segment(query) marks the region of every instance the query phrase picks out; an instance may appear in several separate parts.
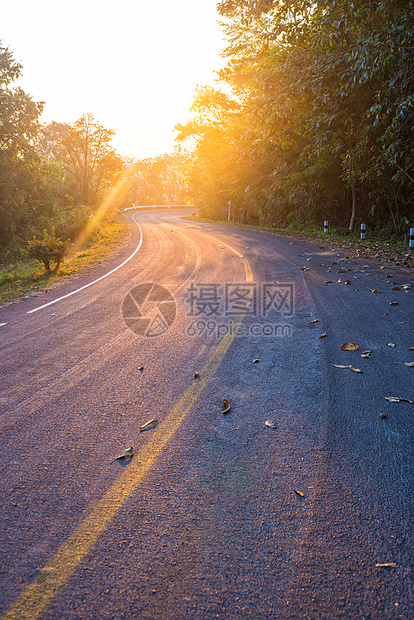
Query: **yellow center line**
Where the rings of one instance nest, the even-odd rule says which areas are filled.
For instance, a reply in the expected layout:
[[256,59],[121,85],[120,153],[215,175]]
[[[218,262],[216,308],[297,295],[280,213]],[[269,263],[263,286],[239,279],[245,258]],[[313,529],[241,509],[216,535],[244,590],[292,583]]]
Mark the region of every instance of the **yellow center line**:
[[[36,620],[47,608],[60,589],[68,580],[133,492],[139,485],[160,454],[176,432],[192,408],[221,363],[235,338],[234,330],[229,329],[228,333],[220,342],[200,373],[200,377],[194,381],[171,412],[146,443],[133,458],[130,464],[95,506],[89,514],[62,545],[57,552],[40,572],[38,580],[27,587],[8,611],[3,615],[1,620]],[[238,250],[217,239],[216,240],[243,259],[247,283],[254,279],[250,265]],[[234,323],[242,321],[246,313],[242,312],[235,318]]]
[[218,242],[227,248],[241,258],[243,262],[245,270],[246,276],[246,282],[253,282],[253,273],[250,265],[248,261],[243,254],[239,252],[239,251],[228,244],[208,234],[203,232],[204,235]]

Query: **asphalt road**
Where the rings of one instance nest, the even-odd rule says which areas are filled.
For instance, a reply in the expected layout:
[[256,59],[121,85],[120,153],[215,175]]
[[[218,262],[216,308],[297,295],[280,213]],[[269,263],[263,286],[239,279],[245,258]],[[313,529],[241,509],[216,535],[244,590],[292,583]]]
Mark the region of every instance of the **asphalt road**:
[[[386,401],[391,396],[414,401],[414,368],[404,365],[414,360],[413,290],[410,275],[399,268],[353,260],[331,249],[328,239],[319,245],[248,229],[192,222],[181,217],[187,212],[167,210],[131,215],[131,237],[115,256],[81,277],[41,295],[0,308],[1,515],[0,612],[2,618],[60,620],[142,619],[173,620],[220,618],[310,620],[414,618],[414,403]],[[172,294],[162,299],[153,286],[142,288],[142,283],[157,283]],[[157,427],[140,433],[140,426],[155,417]],[[113,460],[132,445],[133,458]],[[221,413],[222,399],[230,400],[230,413]],[[342,344],[357,343],[358,350],[342,351]]]

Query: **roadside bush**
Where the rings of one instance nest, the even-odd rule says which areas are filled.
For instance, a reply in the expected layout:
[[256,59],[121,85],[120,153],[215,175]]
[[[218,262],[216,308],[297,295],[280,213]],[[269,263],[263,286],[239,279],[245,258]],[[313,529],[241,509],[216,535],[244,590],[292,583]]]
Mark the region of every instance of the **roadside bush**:
[[13,282],[13,274],[8,271],[4,271],[6,272],[0,274],[0,287],[5,286],[6,286],[12,282]]
[[53,270],[57,271],[65,255],[69,245],[69,240],[63,241],[55,236],[55,228],[53,227],[50,236],[44,228],[43,232],[43,239],[37,239],[35,235],[33,239],[27,243],[27,256],[42,262],[47,272],[52,271],[51,263],[56,262]]

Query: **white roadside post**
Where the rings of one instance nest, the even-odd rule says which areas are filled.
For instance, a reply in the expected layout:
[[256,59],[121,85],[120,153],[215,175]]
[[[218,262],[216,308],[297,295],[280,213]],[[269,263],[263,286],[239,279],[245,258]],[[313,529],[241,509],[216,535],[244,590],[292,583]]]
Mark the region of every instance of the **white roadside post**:
[[410,228],[410,232],[409,249],[414,248],[414,228]]
[[324,233],[327,234],[328,232],[328,221],[324,221]]
[[361,224],[361,231],[360,238],[361,240],[365,240],[365,228],[366,228],[365,224]]
[[228,203],[228,220],[230,223],[231,209],[231,200],[229,200]]

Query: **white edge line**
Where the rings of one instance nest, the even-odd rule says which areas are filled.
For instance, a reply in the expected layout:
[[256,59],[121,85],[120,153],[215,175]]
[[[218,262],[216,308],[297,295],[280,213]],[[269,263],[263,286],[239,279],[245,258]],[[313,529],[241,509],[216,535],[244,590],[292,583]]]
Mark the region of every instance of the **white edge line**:
[[0,327],[7,325],[7,323],[0,323]]
[[139,228],[141,237],[138,245],[134,251],[126,260],[116,267],[107,273],[95,280],[63,296],[34,309],[27,311],[28,314],[36,312],[42,309],[54,304],[75,294],[97,283],[115,272],[126,264],[136,255],[140,248],[142,244],[143,238],[142,230],[140,226],[136,221],[133,215],[132,218]]

